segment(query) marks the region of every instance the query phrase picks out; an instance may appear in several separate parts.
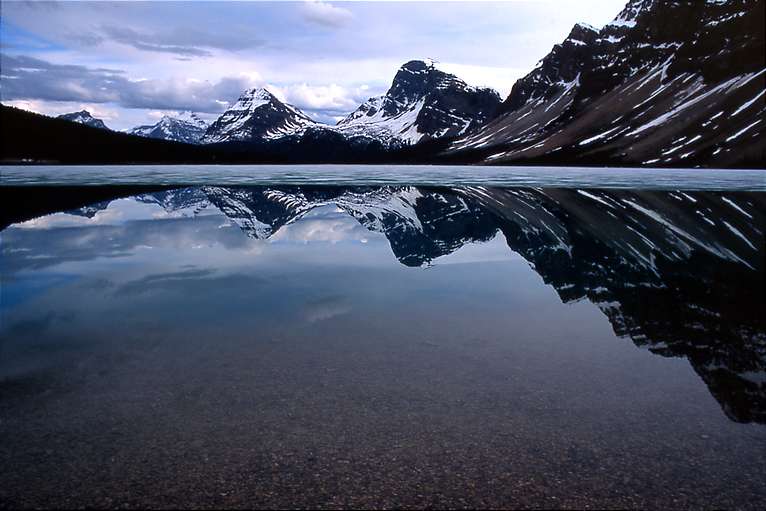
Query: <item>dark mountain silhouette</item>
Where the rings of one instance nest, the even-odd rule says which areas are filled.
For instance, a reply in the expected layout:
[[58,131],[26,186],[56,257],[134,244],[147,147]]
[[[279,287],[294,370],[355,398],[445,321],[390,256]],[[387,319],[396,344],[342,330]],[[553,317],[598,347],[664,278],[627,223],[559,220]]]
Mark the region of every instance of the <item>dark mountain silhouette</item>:
[[93,127],[60,119],[51,118],[3,105],[0,109],[0,163],[59,163],[70,164],[107,163],[215,163],[222,154],[214,149],[160,140],[150,139]]

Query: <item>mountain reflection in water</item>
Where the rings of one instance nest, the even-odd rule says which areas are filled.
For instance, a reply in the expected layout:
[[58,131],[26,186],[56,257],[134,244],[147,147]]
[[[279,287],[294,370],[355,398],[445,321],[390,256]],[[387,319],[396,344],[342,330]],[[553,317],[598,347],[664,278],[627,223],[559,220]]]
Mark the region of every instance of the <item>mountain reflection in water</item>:
[[[660,356],[686,358],[732,421],[766,423],[766,301],[764,297],[764,195],[760,193],[547,189],[372,187],[205,187],[165,188],[135,195],[119,188],[107,188],[104,198],[93,204],[83,190],[5,189],[5,195],[20,194],[14,220],[30,219],[6,228],[2,233],[3,249],[4,315],[9,317],[15,302],[32,288],[50,286],[51,282],[35,282],[33,270],[41,270],[70,262],[129,256],[141,247],[153,246],[170,233],[184,240],[174,248],[191,250],[194,245],[215,242],[242,245],[248,238],[275,241],[289,235],[294,240],[341,240],[352,231],[359,241],[377,232],[385,236],[397,261],[409,267],[426,267],[466,245],[493,240],[500,231],[510,251],[524,258],[545,283],[553,287],[563,302],[591,301],[606,315],[615,333]],[[189,268],[164,275],[150,275],[122,287],[121,293],[139,292],[148,284],[172,285],[189,276],[204,277],[212,270]],[[313,304],[312,317],[320,318],[346,312],[350,306],[341,300],[324,299]],[[69,210],[31,219],[45,211],[34,194],[59,194],[54,204],[68,204]],[[220,214],[242,231],[237,235],[222,229],[203,230],[203,221],[221,227]],[[32,325],[2,321],[5,341]],[[68,279],[66,269],[49,279]],[[194,223],[179,223],[182,218],[195,218]],[[26,278],[26,286],[14,286]]]

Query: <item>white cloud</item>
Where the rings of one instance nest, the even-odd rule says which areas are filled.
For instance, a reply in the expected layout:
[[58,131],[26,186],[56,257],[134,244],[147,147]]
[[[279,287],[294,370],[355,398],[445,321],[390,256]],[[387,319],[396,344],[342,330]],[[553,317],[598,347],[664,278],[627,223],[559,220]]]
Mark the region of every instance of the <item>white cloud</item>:
[[470,85],[486,87],[490,87],[498,91],[504,99],[509,93],[511,89],[517,80],[529,73],[530,69],[524,68],[502,67],[470,65],[442,62],[438,62],[435,66],[439,69],[457,76]]
[[368,87],[364,85],[356,88],[345,87],[337,84],[321,85],[312,85],[304,83],[282,86],[269,85],[268,88],[279,98],[303,110],[335,112],[348,112],[356,108],[363,101],[367,99]]
[[308,0],[303,4],[302,12],[305,19],[310,22],[324,26],[331,27],[339,27],[345,25],[353,19],[353,14],[349,10],[339,7],[334,6],[330,3],[319,0]]

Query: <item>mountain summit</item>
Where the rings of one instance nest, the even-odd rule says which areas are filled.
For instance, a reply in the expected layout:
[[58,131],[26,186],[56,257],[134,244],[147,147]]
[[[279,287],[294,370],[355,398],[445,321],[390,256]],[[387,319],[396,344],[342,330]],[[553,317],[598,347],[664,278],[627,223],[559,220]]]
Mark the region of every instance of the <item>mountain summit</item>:
[[495,112],[501,101],[500,96],[493,89],[472,87],[453,75],[437,69],[432,62],[414,60],[404,64],[397,72],[389,89],[385,95],[371,98],[337,124],[336,129],[346,135],[364,135],[372,138],[395,139],[408,143],[416,143],[423,140],[457,136],[465,133],[488,120]]
[[149,125],[139,126],[130,130],[128,133],[146,137],[188,143],[197,144],[209,125],[195,113],[185,112],[179,116],[173,117],[165,115],[155,125]]
[[202,143],[237,142],[244,142],[275,139],[288,135],[296,134],[317,123],[298,109],[281,101],[265,88],[255,88],[243,92],[235,104],[210,125],[201,140]]
[[82,111],[59,115],[57,118],[101,129],[109,130],[109,129],[102,120],[94,117],[86,110],[80,110]]

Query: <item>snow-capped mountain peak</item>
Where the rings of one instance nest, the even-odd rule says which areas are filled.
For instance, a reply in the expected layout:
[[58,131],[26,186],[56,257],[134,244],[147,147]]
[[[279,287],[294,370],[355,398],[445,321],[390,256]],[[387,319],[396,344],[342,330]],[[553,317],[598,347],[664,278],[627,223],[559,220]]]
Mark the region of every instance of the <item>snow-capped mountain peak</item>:
[[209,123],[205,121],[197,114],[193,112],[187,111],[183,111],[174,116],[166,115],[162,116],[162,120],[167,120],[164,122],[175,120],[191,124],[201,129],[206,129]]
[[437,69],[433,60],[410,60],[398,70],[389,89],[385,95],[371,98],[337,124],[338,131],[348,136],[362,136],[387,140],[397,140],[407,143],[416,143],[422,140],[462,134],[489,119],[500,103],[500,96],[491,89],[472,87],[453,75]]
[[82,111],[59,115],[57,118],[101,129],[109,129],[102,120],[94,117],[86,110],[80,110]]
[[269,103],[277,98],[265,88],[254,88],[245,91],[241,94],[237,101],[228,111],[242,111],[251,112],[264,105]]
[[202,139],[203,143],[234,142],[269,140],[301,133],[307,128],[318,124],[294,106],[284,103],[265,88],[255,88],[244,91],[235,103],[210,126]]
[[174,141],[193,144],[198,144],[207,127],[207,123],[196,114],[192,112],[183,112],[176,116],[164,115],[156,124],[139,126],[128,131],[131,134],[151,138]]

